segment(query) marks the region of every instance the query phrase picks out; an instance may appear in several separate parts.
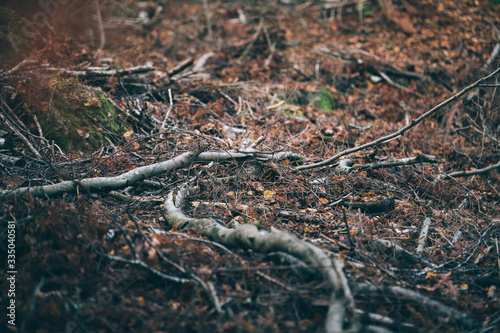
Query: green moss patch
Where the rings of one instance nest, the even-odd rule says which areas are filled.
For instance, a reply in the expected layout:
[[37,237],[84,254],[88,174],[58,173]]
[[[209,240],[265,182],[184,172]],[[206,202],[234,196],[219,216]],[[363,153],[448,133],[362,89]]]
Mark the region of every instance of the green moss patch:
[[336,109],[336,103],[335,99],[331,93],[330,93],[326,87],[325,87],[321,90],[320,94],[319,99],[315,100],[314,104],[318,109],[327,111],[331,111],[335,109]]
[[115,110],[99,88],[95,88],[83,85],[73,79],[55,78],[51,80],[52,92],[41,101],[39,106],[32,109],[39,121],[45,136],[48,140],[52,140],[65,151],[82,150],[94,150],[110,142],[116,142],[128,128],[120,119]]
[[296,90],[291,92],[291,93],[283,90],[279,90],[275,93],[277,93],[278,100],[284,100],[289,104],[299,106],[303,106],[312,104],[319,110],[327,111],[331,111],[337,109],[338,105],[336,99],[328,89],[327,87],[323,87],[322,89],[317,91],[307,90]]

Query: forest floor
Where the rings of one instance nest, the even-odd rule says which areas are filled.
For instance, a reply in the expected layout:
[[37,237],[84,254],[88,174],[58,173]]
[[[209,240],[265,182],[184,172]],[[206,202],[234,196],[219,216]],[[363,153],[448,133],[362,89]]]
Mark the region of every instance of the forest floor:
[[[282,230],[316,246],[332,258],[341,259],[355,310],[345,321],[359,321],[366,332],[374,325],[396,332],[500,332],[500,204],[499,183],[500,98],[498,76],[451,102],[397,138],[344,157],[368,166],[344,170],[338,160],[326,166],[301,168],[397,131],[468,85],[496,70],[500,56],[491,57],[500,40],[500,5],[484,1],[365,1],[360,15],[355,6],[332,10],[325,1],[195,2],[142,3],[142,22],[136,19],[140,11],[133,0],[126,4],[136,11],[117,15],[123,8],[114,1],[104,1],[101,8],[106,43],[97,58],[99,32],[92,15],[85,11],[72,13],[82,21],[65,22],[56,15],[51,27],[55,32],[40,40],[35,38],[28,54],[3,63],[1,129],[11,145],[1,152],[22,159],[13,166],[0,164],[0,190],[55,184],[67,180],[114,176],[204,147],[208,151],[233,152],[263,138],[256,150],[270,156],[284,151],[299,159],[237,158],[209,164],[197,162],[132,188],[105,193],[90,193],[84,189],[56,196],[19,196],[2,199],[0,248],[7,253],[10,221],[15,221],[16,327],[5,323],[11,332],[324,332],[332,289],[323,280],[282,253],[261,253],[243,248],[228,248],[203,236],[200,231],[167,225],[161,211],[167,194],[195,175],[199,191],[190,197],[183,213],[194,218],[209,218],[228,227],[251,222],[265,231]],[[92,119],[99,129],[110,134],[96,147],[85,141],[93,136],[90,126],[77,130],[80,147],[57,149],[62,127],[40,129],[34,108],[50,114],[56,94],[68,94],[60,85],[66,77],[40,75],[49,67],[82,72],[108,64],[112,70],[147,65],[147,73],[117,76],[68,75],[111,101],[119,127],[113,133],[104,120]],[[378,168],[376,163],[424,155],[435,156],[434,162]],[[93,43],[74,34],[90,26],[95,35]],[[5,297],[11,283],[5,278],[1,281],[3,309],[9,306]],[[32,149],[11,130],[17,126],[32,144]],[[492,169],[472,176],[451,173],[488,168]],[[25,57],[34,62],[9,73]],[[102,99],[91,97],[84,103],[101,105]],[[429,234],[422,233],[424,221],[430,217]],[[71,103],[81,102],[84,97],[71,94]],[[167,279],[157,272],[180,279]]]

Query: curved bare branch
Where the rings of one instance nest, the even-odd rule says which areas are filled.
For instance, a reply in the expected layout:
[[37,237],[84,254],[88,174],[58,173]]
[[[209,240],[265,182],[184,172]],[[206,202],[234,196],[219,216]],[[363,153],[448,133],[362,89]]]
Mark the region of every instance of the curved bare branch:
[[311,267],[315,267],[317,272],[324,279],[333,290],[329,305],[329,309],[326,324],[326,331],[330,333],[337,332],[346,332],[351,330],[359,323],[352,317],[352,327],[348,329],[344,328],[345,317],[348,312],[355,316],[353,309],[354,305],[346,286],[344,282],[345,278],[342,271],[338,269],[332,264],[332,260],[319,248],[309,243],[299,240],[292,234],[274,229],[269,232],[260,230],[254,225],[245,224],[233,229],[227,228],[213,220],[205,218],[199,219],[186,216],[181,210],[187,198],[196,191],[197,187],[189,187],[185,183],[177,193],[170,192],[163,206],[163,215],[168,224],[173,227],[175,225],[179,229],[190,228],[198,230],[211,240],[229,247],[241,247],[263,253],[267,253],[279,251],[289,254]]
[[341,152],[325,160],[319,162],[298,166],[295,170],[302,170],[320,167],[332,164],[341,157],[384,143],[392,140],[402,135],[407,131],[415,126],[444,107],[462,96],[469,91],[475,88],[483,82],[491,78],[500,73],[500,67],[495,70],[495,71],[471,84],[439,104],[416,119],[413,120],[407,125],[395,132],[354,148],[348,149]]

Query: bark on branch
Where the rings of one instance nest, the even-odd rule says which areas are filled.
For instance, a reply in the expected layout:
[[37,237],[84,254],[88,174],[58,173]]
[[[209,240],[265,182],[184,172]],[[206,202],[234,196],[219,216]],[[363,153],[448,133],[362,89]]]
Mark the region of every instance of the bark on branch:
[[37,197],[52,197],[64,194],[64,193],[71,194],[75,193],[79,190],[91,193],[100,192],[107,192],[124,188],[135,185],[146,179],[187,166],[194,161],[204,148],[195,151],[185,153],[166,161],[140,167],[114,177],[105,177],[87,178],[80,180],[75,180],[65,181],[52,185],[29,187],[23,187],[11,190],[6,190],[0,191],[0,200],[4,200],[19,195],[30,194]]
[[[156,69],[150,65],[144,65],[132,67],[124,69],[111,69],[96,67],[89,68],[81,70],[71,70],[63,68],[51,67],[40,65],[35,61],[23,61],[11,70],[4,73],[0,71],[0,76],[4,76],[7,77],[15,75],[15,73],[23,69],[24,72],[28,71],[28,72],[32,71],[53,73],[61,75],[70,75],[85,78],[102,78],[116,76],[120,77],[130,75],[147,73]],[[30,66],[32,66],[27,69],[24,68]],[[35,68],[34,65],[38,65]]]
[[436,163],[438,162],[436,157],[432,155],[418,154],[417,156],[408,158],[396,159],[390,159],[385,161],[381,161],[365,164],[356,164],[352,165],[352,160],[348,159],[342,160],[339,165],[340,170],[348,171],[356,169],[359,170],[370,170],[380,168],[388,168],[400,166],[405,166],[423,163]]
[[153,66],[147,65],[140,66],[132,67],[126,69],[120,70],[112,70],[96,68],[84,70],[69,70],[61,68],[47,68],[44,70],[56,72],[59,74],[73,75],[85,78],[106,77],[116,76],[120,77],[128,75],[137,74],[141,74],[149,72],[154,70]]
[[255,149],[248,148],[244,151],[230,152],[204,152],[200,154],[196,160],[196,162],[213,162],[211,161],[220,162],[230,160],[237,160],[253,158],[253,157],[265,160],[272,161],[279,161],[287,159],[290,160],[298,160],[305,159],[304,157],[298,154],[290,152],[262,152]]
[[[176,193],[170,192],[163,206],[163,216],[170,227],[176,226],[180,229],[190,228],[198,230],[212,241],[220,243],[228,247],[241,247],[262,253],[283,252],[288,254],[303,262],[308,266],[316,268],[318,274],[326,281],[333,291],[330,302],[326,326],[326,331],[330,333],[351,330],[358,325],[357,319],[354,311],[352,298],[349,297],[350,293],[343,282],[345,278],[342,271],[336,268],[332,261],[322,250],[311,244],[300,240],[291,234],[273,229],[269,232],[265,231],[259,231],[256,226],[248,224],[242,225],[234,229],[227,228],[213,220],[205,218],[199,219],[187,217],[181,210],[187,198],[196,191],[197,187],[189,187],[185,183]],[[352,315],[350,328],[345,328],[346,316],[348,312]]]

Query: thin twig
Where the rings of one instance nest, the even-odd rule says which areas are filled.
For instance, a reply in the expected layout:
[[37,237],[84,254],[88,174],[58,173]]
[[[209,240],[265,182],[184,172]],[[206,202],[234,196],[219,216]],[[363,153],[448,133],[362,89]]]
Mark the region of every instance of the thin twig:
[[390,141],[403,135],[405,132],[414,127],[425,119],[434,114],[445,106],[456,100],[469,91],[475,88],[483,82],[498,74],[500,71],[500,67],[495,70],[495,71],[471,84],[439,104],[419,117],[397,131],[393,133],[354,148],[348,149],[341,152],[325,160],[315,163],[313,163],[296,167],[296,170],[302,170],[320,167],[332,164],[341,157],[351,154],[358,151]]
[[32,152],[39,160],[43,160],[43,158],[33,145],[30,142],[10,121],[0,112],[0,117],[9,128],[21,139]]
[[222,91],[220,91],[221,95],[222,95],[228,100],[232,103],[234,104],[232,105],[238,106],[238,103],[228,95]]
[[[163,132],[166,126],[166,123],[170,113],[173,107],[173,100],[171,90],[169,87],[168,92],[169,96],[169,100],[170,104],[165,116],[164,120],[161,127],[161,131]],[[163,138],[163,134],[161,134],[160,137],[160,139]]]
[[403,86],[395,82],[391,79],[382,71],[378,71],[378,74],[390,85],[407,92],[418,97],[422,97],[421,95],[417,93],[412,91],[406,87]]
[[133,256],[136,260],[140,260],[140,256],[139,255],[135,249],[133,242],[128,232],[125,228],[124,226],[123,226],[118,222],[114,224],[118,225],[117,226],[122,232],[124,236],[126,242],[129,247],[131,252]]
[[25,59],[19,63],[14,67],[10,70],[5,73],[7,76],[12,74],[17,71],[23,67],[30,65],[33,65],[38,63],[38,60],[26,59]]
[[210,58],[216,54],[213,52],[208,52],[203,55],[197,60],[192,69],[193,74],[194,73],[201,72],[204,68],[205,65],[209,58]]
[[164,256],[162,251],[155,246],[150,239],[143,231],[140,227],[138,222],[135,216],[134,216],[128,210],[126,211],[131,220],[135,225],[137,230],[139,233],[151,247],[155,250],[158,257],[163,261],[174,267],[182,273],[185,274],[189,274],[183,267],[172,261]]
[[263,136],[261,136],[253,142],[248,148],[250,149],[254,149],[259,145],[265,140],[265,137]]
[[102,255],[109,259],[109,260],[128,264],[140,267],[161,278],[165,280],[177,283],[183,283],[194,282],[189,279],[172,276],[164,273],[151,267],[141,260],[137,259],[133,260],[126,259],[121,257],[102,253],[99,253]]
[[210,281],[206,283],[207,289],[207,291],[214,305],[215,309],[217,313],[221,313],[222,312],[222,308],[219,300],[217,296],[216,290],[214,285],[213,282]]
[[497,255],[497,260],[499,271],[499,279],[500,277],[500,260],[498,238],[495,238],[495,242]]
[[263,29],[263,22],[264,24],[263,18],[261,18],[257,27],[257,29],[253,36],[251,38],[247,46],[243,52],[238,59],[241,62],[243,62],[250,51],[254,44],[257,40],[259,36]]
[[157,256],[163,261],[176,268],[176,269],[192,278],[195,281],[203,288],[211,300],[217,313],[219,313],[222,311],[219,299],[218,299],[214,285],[210,282],[206,282],[196,275],[194,273],[186,271],[183,267],[167,258],[160,249],[158,249],[148,236],[142,231],[136,218],[127,210],[127,213],[135,225],[137,230],[140,234],[145,240],[155,251]]
[[99,32],[100,38],[100,44],[94,55],[95,59],[99,56],[103,49],[105,45],[105,34],[101,12],[101,8],[99,2],[99,0],[94,0],[94,5],[96,10],[97,26]]
[[264,273],[260,271],[256,271],[256,274],[271,282],[276,284],[285,289],[288,291],[296,291],[296,288],[294,288]]

